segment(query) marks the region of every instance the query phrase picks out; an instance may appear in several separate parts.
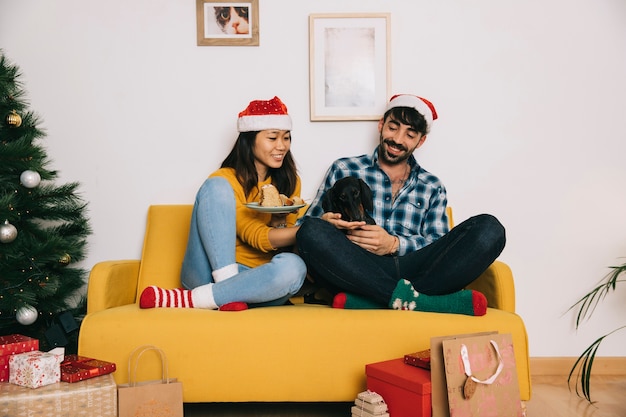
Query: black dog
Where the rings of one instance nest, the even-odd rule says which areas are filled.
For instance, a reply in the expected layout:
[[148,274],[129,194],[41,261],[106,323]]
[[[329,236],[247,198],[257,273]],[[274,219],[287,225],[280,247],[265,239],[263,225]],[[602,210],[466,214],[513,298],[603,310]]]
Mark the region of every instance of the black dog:
[[367,213],[373,211],[373,205],[372,192],[368,185],[362,180],[358,178],[350,176],[338,180],[333,185],[324,195],[322,202],[322,207],[325,212],[329,212],[340,213],[343,220],[350,221],[364,221],[368,224],[375,224],[375,220]]

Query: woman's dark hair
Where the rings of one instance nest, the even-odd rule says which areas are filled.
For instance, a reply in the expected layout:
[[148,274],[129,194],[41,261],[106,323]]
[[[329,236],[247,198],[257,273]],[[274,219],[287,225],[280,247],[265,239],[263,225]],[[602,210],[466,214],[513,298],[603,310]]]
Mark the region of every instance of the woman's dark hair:
[[428,129],[428,125],[426,119],[418,111],[411,107],[393,107],[387,111],[384,115],[383,120],[387,120],[388,116],[392,116],[395,120],[403,124],[409,125],[416,131],[423,135],[427,135],[429,133]]
[[[221,168],[232,168],[236,171],[237,178],[244,190],[246,197],[258,185],[259,179],[257,175],[253,150],[258,131],[251,132],[241,132],[228,156],[224,160],[221,165]],[[277,169],[270,168],[267,173],[272,179],[272,184],[282,193],[291,197],[295,189],[297,180],[297,169],[290,150],[285,156],[281,167]]]

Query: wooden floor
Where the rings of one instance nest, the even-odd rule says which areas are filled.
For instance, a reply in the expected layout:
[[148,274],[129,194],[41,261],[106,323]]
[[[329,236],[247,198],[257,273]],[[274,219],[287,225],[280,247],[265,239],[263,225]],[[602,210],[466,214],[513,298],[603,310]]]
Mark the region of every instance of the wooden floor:
[[[531,400],[525,404],[526,412],[526,417],[626,417],[626,402],[624,398],[626,394],[626,376],[597,376],[592,378],[591,391],[592,398],[596,403],[592,405],[570,392],[567,386],[566,377],[558,376],[538,376],[532,378],[532,384],[533,395]],[[351,403],[282,403],[276,404],[260,403],[228,404],[185,404],[185,417],[342,417],[350,417],[350,411]]]
[[591,382],[591,397],[595,404],[590,404],[585,400],[578,397],[574,392],[570,392],[567,386],[566,377],[546,376],[532,377],[532,388],[533,392],[532,399],[526,405],[526,417],[540,417],[544,416],[557,417],[626,417],[626,402],[623,398],[626,394],[626,376],[593,376]]

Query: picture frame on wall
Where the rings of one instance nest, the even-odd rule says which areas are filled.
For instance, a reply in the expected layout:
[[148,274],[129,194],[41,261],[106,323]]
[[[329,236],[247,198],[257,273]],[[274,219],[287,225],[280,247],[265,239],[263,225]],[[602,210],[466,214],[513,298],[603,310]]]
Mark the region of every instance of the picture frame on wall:
[[237,1],[233,0],[196,0],[197,32],[197,46],[259,46],[259,17],[258,0]]
[[379,120],[383,113],[390,92],[390,13],[369,13],[349,14],[313,14],[309,16],[310,121]]

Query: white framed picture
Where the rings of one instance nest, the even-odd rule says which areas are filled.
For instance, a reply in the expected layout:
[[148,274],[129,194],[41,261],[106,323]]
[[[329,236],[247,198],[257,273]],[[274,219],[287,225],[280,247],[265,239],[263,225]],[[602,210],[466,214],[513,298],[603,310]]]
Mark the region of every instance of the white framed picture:
[[390,86],[390,13],[361,13],[359,14],[314,14],[309,16],[310,92],[310,121],[355,120],[379,120],[389,96]]

